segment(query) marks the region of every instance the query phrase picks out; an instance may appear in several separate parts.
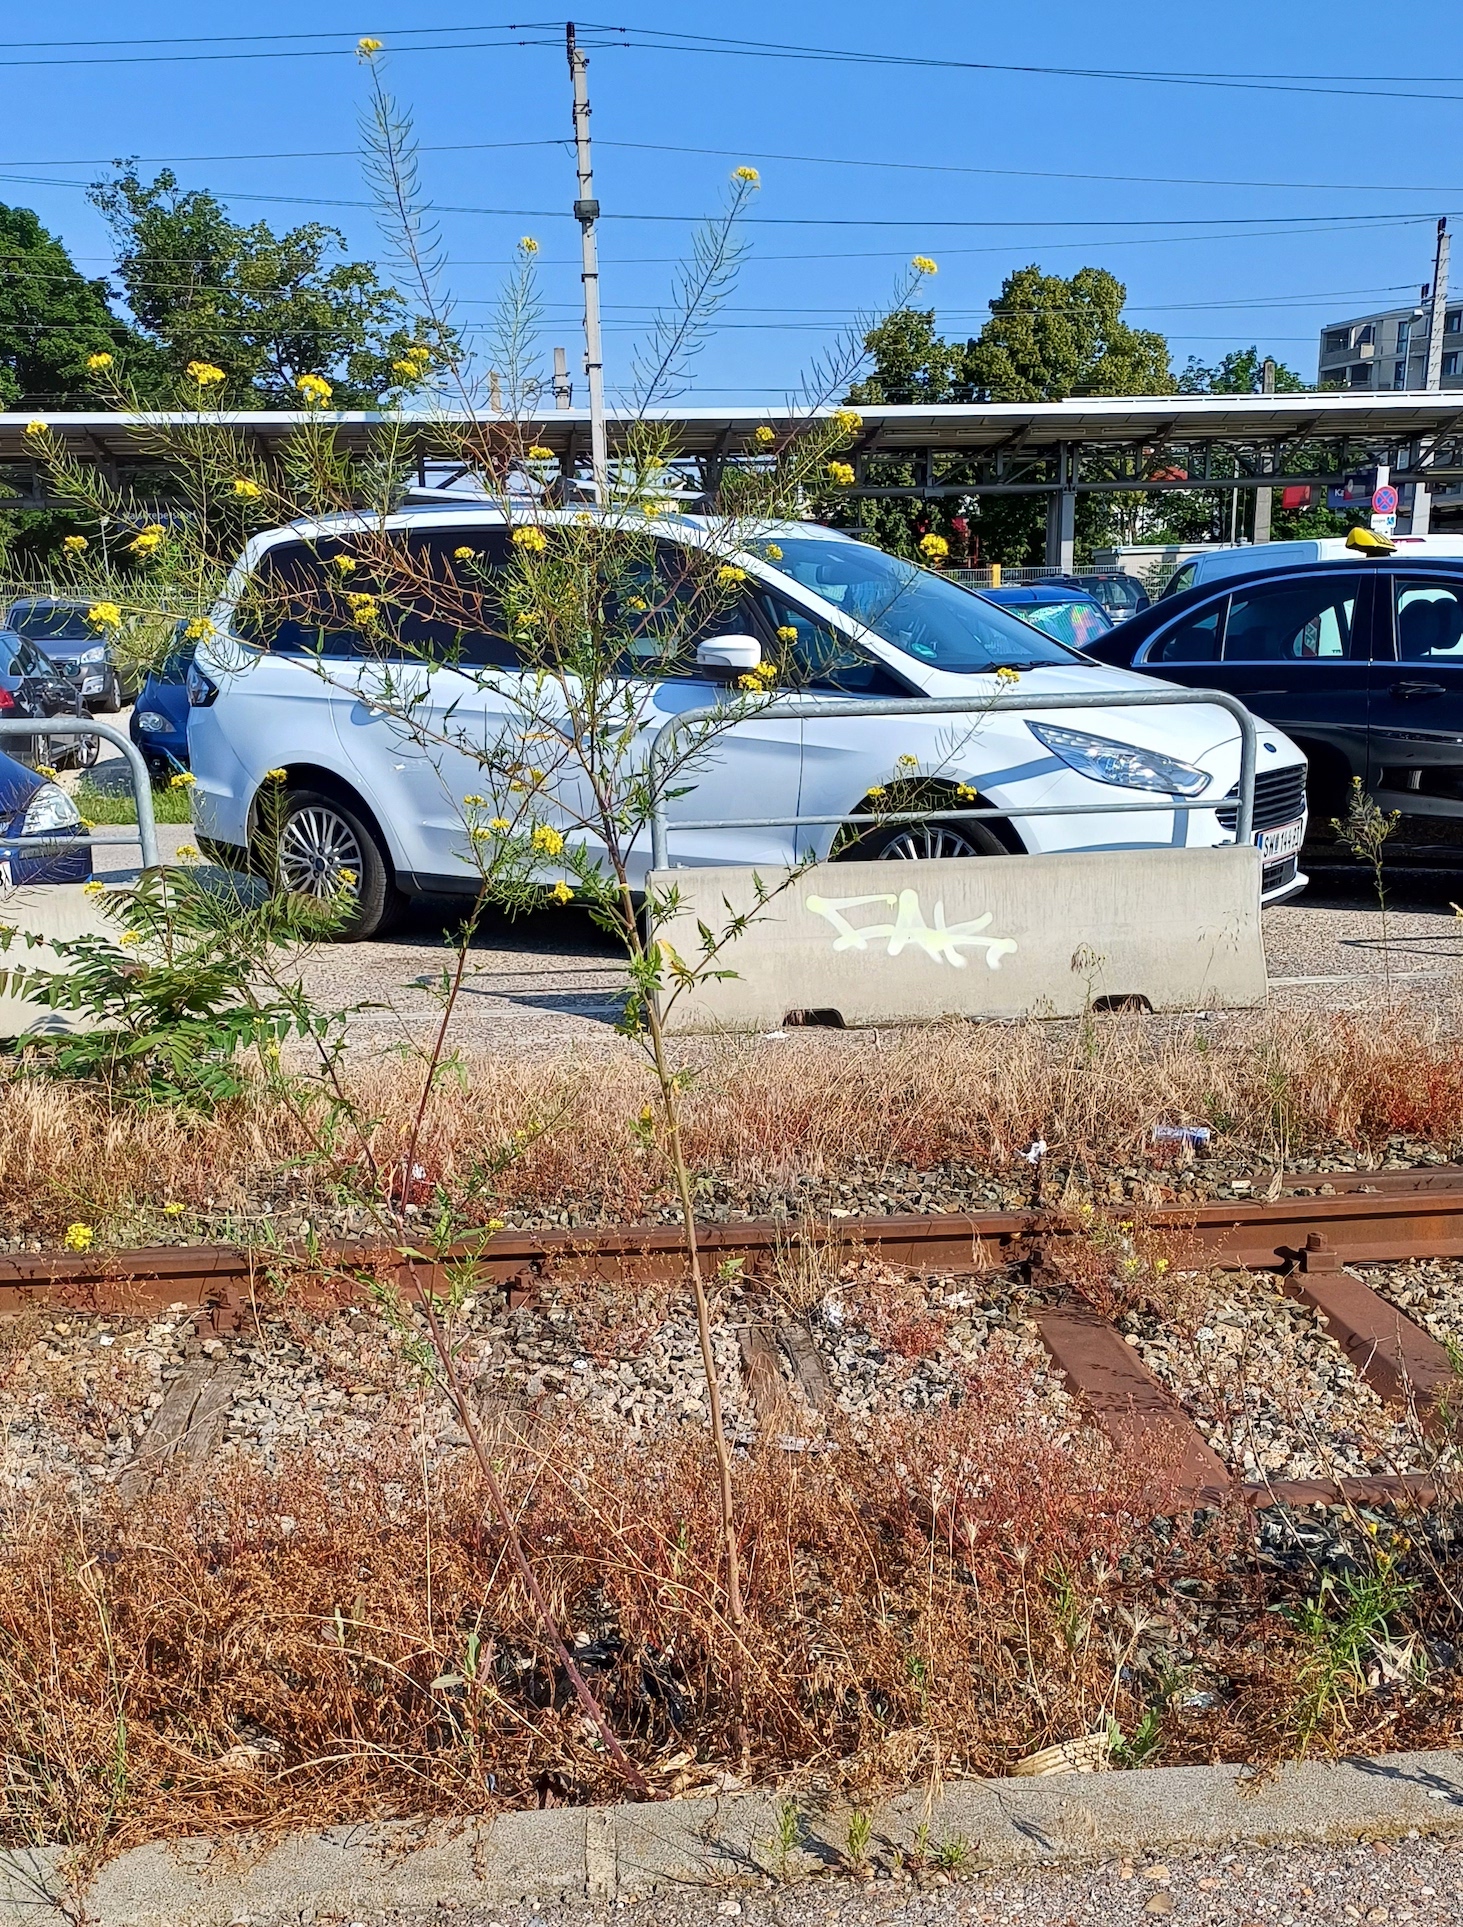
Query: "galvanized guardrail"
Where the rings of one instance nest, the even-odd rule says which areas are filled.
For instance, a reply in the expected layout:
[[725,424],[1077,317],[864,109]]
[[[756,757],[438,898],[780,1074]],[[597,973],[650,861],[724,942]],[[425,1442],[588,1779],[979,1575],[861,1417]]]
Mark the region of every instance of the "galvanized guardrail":
[[[1257,748],[1256,720],[1239,700],[1223,691],[1174,688],[1126,693],[1025,693],[963,698],[846,700],[781,699],[747,710],[745,720],[771,720],[900,717],[922,720],[939,715],[982,715],[1001,710],[1023,711],[1208,705],[1226,710],[1240,726],[1241,756],[1234,841],[1248,844],[1252,835]],[[929,809],[870,815],[821,815],[679,821],[677,831],[762,829],[786,826],[870,825],[948,820],[1013,819],[1073,815],[1193,812],[1218,808],[1228,797],[1189,799],[1172,796],[1158,802],[1080,803],[972,809]],[[711,704],[688,710],[664,723],[653,739],[649,754],[649,773],[654,799],[651,822],[653,869],[669,868],[669,832],[660,767],[669,755],[675,736],[691,724],[725,715],[723,708]]]
[[89,718],[57,717],[40,719],[0,719],[0,751],[8,741],[60,736],[97,736],[122,751],[131,776],[138,821],[135,832],[128,826],[110,826],[121,834],[100,833],[92,828],[63,835],[49,834],[0,838],[5,850],[59,853],[83,840],[93,847],[140,844],[143,869],[156,869],[160,863],[150,777],[143,756],[134,743],[116,729]]

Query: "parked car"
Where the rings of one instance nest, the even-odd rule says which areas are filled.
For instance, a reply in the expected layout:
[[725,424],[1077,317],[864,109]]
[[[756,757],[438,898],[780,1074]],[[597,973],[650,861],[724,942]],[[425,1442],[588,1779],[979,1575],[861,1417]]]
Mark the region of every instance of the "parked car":
[[1071,586],[1084,589],[1101,605],[1113,624],[1118,625],[1150,606],[1150,598],[1142,583],[1132,574],[1110,573],[1078,574],[1062,578]]
[[1366,560],[1352,552],[1348,559],[1247,573],[1166,598],[1090,648],[1098,659],[1171,681],[1227,690],[1294,739],[1310,761],[1310,811],[1325,818],[1343,813],[1352,777],[1359,778],[1383,808],[1416,815],[1463,817],[1463,557],[1395,555]]
[[193,645],[177,646],[164,662],[149,671],[138,694],[129,718],[129,734],[144,756],[154,781],[159,783],[188,768],[187,728],[189,709],[186,679],[193,657]]
[[1111,631],[1113,622],[1098,601],[1087,591],[1057,583],[1040,583],[1035,585],[987,588],[979,592],[988,600],[1008,610],[1048,635],[1079,649],[1085,648],[1090,641]]
[[[1261,544],[1247,544],[1208,551],[1183,563],[1165,585],[1159,600],[1169,599],[1193,588],[1241,574],[1268,573],[1276,569],[1309,564],[1354,562],[1356,553],[1345,537],[1327,537]],[[1391,537],[1397,555],[1424,560],[1463,560],[1463,535],[1442,534]]]
[[[0,886],[10,888],[33,884],[87,882],[93,873],[91,844],[85,840],[80,815],[70,796],[57,784],[7,755],[0,754]],[[54,851],[15,850],[5,839],[54,834],[60,847]]]
[[[342,586],[364,578],[334,565],[382,525],[344,516],[258,534],[237,564],[188,675],[194,822],[216,860],[249,862],[261,786],[280,799],[277,862],[286,884],[327,898],[349,887],[355,904],[344,934],[361,937],[383,930],[408,896],[479,889],[463,819],[463,798],[486,787],[483,768],[469,747],[513,734],[524,713],[511,698],[523,665],[498,606],[478,584],[513,554],[508,523],[498,510],[430,505],[402,511],[388,523],[410,553],[412,579],[449,579],[470,622],[449,631],[391,583],[402,631],[365,640]],[[971,718],[765,719],[752,712],[705,752],[668,808],[672,864],[794,864],[803,854],[901,858],[1220,844],[1234,837],[1240,731],[1228,712],[1199,705],[1180,709],[985,710]],[[833,530],[792,522],[762,530],[754,547],[738,555],[738,599],[685,643],[695,658],[665,667],[649,627],[641,746],[679,712],[719,700],[728,681],[775,655],[789,684],[814,699],[994,696],[1004,667],[1035,693],[1114,694],[1151,685],[1097,663],[959,585]],[[1265,731],[1267,772],[1289,777],[1256,817],[1260,833],[1284,830],[1284,848],[1265,846],[1264,891],[1270,900],[1302,886],[1294,856],[1303,828],[1304,759],[1277,731]],[[653,600],[707,552],[724,565],[713,524],[681,514],[637,527],[633,542]],[[902,795],[1009,811],[1002,820],[895,823],[850,833],[846,817],[891,812]],[[1204,810],[1026,816],[1022,806],[1177,801],[1201,796]],[[577,836],[584,811],[571,770],[545,788],[545,815]],[[414,720],[433,737],[426,748],[398,712],[405,664],[411,668]],[[695,819],[728,819],[768,817],[771,828],[689,829]],[[630,857],[637,887],[649,869],[649,835],[642,833]],[[585,511],[541,511],[545,527]],[[834,821],[796,827],[798,815]],[[624,673],[636,676],[633,639]]]
[[91,710],[110,712],[121,710],[134,694],[135,679],[112,660],[109,643],[88,618],[89,601],[27,595],[10,601],[0,618],[0,627],[39,646],[77,686],[78,692]]
[[[74,684],[33,644],[0,630],[0,719],[44,721],[56,716],[85,716],[87,710]],[[48,735],[39,727],[34,735],[8,737],[8,751],[16,760],[55,766],[91,767],[98,759],[101,739],[93,735]]]

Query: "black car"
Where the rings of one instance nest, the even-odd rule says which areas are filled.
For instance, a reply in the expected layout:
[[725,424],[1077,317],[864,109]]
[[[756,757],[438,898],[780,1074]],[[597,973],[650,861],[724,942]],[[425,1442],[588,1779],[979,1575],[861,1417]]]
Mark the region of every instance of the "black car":
[[1463,559],[1393,557],[1304,565],[1232,576],[1168,597],[1085,647],[1091,657],[1185,685],[1223,689],[1295,740],[1309,760],[1308,800],[1313,823],[1343,813],[1352,777],[1359,778],[1381,806],[1409,814],[1463,818]]
[[[40,724],[55,716],[86,716],[87,706],[73,682],[42,651],[23,639],[0,630],[0,720],[14,721],[33,720]],[[101,741],[96,735],[48,734],[40,727],[33,734],[9,733],[0,738],[0,751],[23,763],[62,766],[92,767],[98,759]]]

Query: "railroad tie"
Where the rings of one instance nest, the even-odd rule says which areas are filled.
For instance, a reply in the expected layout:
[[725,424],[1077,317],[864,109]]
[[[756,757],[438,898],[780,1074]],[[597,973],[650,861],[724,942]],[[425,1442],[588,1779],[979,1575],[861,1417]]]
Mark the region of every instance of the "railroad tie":
[[168,1388],[130,1462],[116,1483],[123,1504],[130,1506],[144,1498],[164,1469],[178,1460],[196,1469],[202,1467],[222,1443],[228,1412],[241,1379],[236,1365],[214,1357],[198,1357],[190,1362]]

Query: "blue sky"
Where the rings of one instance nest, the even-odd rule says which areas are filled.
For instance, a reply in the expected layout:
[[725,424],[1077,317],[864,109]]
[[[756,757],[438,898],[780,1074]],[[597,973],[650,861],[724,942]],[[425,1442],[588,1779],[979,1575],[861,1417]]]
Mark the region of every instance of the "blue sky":
[[[1316,331],[1326,320],[1411,300],[1430,271],[1435,217],[1463,226],[1463,52],[1453,0],[1413,0],[1404,34],[1382,35],[1310,0],[1093,7],[1060,0],[1001,6],[752,0],[716,11],[637,0],[615,22],[636,31],[734,35],[760,54],[624,46],[588,25],[610,386],[625,380],[636,331],[665,294],[694,219],[716,207],[738,160],[760,167],[763,183],[748,231],[752,252],[687,398],[707,404],[780,397],[843,321],[881,305],[915,251],[940,262],[930,293],[946,333],[976,331],[1005,271],[1035,260],[1050,272],[1103,265],[1128,284],[1130,319],[1169,334],[1176,366],[1254,341],[1314,378]],[[355,148],[365,81],[349,48],[361,32],[386,41],[390,83],[417,120],[424,152],[423,183],[444,210],[440,218],[462,319],[483,318],[515,238],[538,237],[550,316],[544,343],[565,342],[578,373],[577,240],[562,21],[503,33],[505,15],[456,0],[372,0],[379,17],[351,19],[339,0],[259,0],[250,8],[59,0],[45,10],[6,9],[0,199],[36,208],[89,272],[106,272],[109,237],[79,189],[113,156],[167,157],[185,184],[212,187],[241,219],[260,215],[278,227],[314,217],[342,227],[354,254],[382,252],[365,197]],[[1286,90],[786,58],[772,44],[1006,65],[1291,76]],[[252,59],[123,59],[130,54],[217,55],[209,45],[110,47],[81,43],[230,34],[332,37],[235,43]]]

